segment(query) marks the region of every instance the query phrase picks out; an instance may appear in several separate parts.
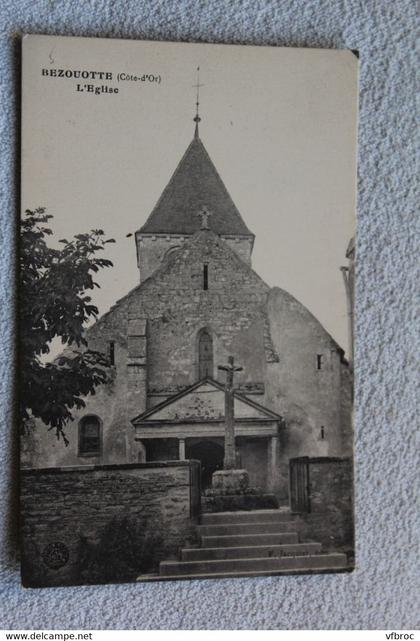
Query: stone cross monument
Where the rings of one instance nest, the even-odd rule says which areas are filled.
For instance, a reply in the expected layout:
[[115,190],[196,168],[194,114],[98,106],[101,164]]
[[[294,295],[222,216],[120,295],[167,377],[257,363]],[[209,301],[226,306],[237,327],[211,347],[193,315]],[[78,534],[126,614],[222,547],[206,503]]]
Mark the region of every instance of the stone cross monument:
[[234,389],[233,385],[234,373],[244,370],[242,367],[234,366],[234,356],[228,356],[228,366],[219,366],[218,369],[226,372],[225,395],[225,434],[224,457],[224,470],[236,469],[236,453],[235,442],[234,419]]
[[235,372],[242,371],[242,367],[235,366],[233,356],[229,356],[227,366],[219,366],[218,369],[226,372],[225,397],[225,433],[224,456],[224,469],[214,472],[212,479],[212,488],[214,493],[219,493],[222,497],[226,495],[241,495],[247,490],[249,483],[249,477],[248,472],[244,469],[237,469],[236,460],[235,434],[234,423],[234,392],[233,381]]

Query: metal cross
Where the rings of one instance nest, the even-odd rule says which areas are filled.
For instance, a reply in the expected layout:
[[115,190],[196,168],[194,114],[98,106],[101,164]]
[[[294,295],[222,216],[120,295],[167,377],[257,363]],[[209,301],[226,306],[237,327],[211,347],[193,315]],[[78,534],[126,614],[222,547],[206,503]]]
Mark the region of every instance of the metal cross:
[[233,389],[233,378],[235,372],[243,371],[243,368],[240,366],[235,366],[234,361],[234,357],[229,355],[228,360],[228,366],[218,366],[218,370],[226,371],[226,385],[229,389]]
[[192,87],[196,88],[197,92],[196,97],[196,115],[194,119],[194,120],[198,125],[198,121],[199,123],[201,119],[199,116],[199,93],[200,87],[204,87],[204,84],[200,84],[199,77],[200,68],[198,65],[197,70],[197,83]]

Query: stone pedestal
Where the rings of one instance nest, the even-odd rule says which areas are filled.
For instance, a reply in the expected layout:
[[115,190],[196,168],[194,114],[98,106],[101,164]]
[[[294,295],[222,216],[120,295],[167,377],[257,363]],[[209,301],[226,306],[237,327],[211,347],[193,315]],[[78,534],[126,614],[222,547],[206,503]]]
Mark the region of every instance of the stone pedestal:
[[212,488],[215,493],[220,493],[221,495],[230,494],[240,494],[245,492],[249,486],[249,477],[248,472],[244,469],[231,469],[229,470],[221,470],[214,473],[212,477]]
[[255,488],[249,487],[249,476],[247,470],[243,469],[231,469],[227,470],[221,470],[214,473],[212,479],[212,488],[205,491],[202,500],[202,512],[214,512],[237,511],[261,509],[269,509],[278,508],[278,502],[276,498],[273,494],[266,494]]

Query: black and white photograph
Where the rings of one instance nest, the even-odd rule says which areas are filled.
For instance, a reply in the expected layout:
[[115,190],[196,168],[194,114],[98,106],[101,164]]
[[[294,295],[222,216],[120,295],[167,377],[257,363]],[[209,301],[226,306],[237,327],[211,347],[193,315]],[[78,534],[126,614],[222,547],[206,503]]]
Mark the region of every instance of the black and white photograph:
[[27,587],[351,572],[356,567],[353,484],[353,339],[358,81],[358,53],[348,50],[150,42],[34,35],[23,38],[22,99],[22,169],[19,304],[20,485],[22,584]]

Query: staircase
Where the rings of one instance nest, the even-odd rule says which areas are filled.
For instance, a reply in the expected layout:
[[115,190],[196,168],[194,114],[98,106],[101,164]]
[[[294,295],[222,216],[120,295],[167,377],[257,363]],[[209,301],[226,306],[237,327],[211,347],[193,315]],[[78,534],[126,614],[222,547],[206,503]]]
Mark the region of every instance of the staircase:
[[224,578],[232,577],[343,571],[347,570],[347,559],[345,554],[337,553],[323,553],[319,542],[299,542],[297,527],[298,514],[292,514],[288,508],[239,512],[204,513],[201,518],[201,525],[197,526],[200,542],[200,547],[185,548],[180,551],[180,559],[160,562],[159,575],[138,578],[153,580],[165,579]]

